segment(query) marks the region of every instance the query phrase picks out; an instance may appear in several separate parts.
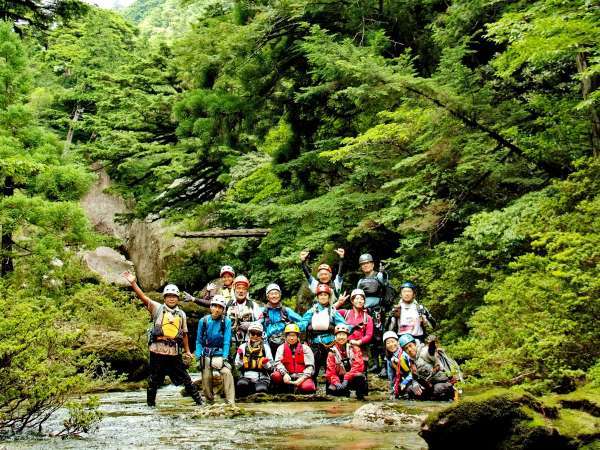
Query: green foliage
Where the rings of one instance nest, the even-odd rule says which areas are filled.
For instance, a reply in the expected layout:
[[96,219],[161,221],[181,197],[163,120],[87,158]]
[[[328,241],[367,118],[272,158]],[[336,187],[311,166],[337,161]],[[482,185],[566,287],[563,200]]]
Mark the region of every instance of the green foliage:
[[[368,250],[387,262],[394,284],[409,279],[419,284],[419,297],[441,322],[437,333],[464,362],[471,379],[484,383],[535,383],[537,388],[567,389],[597,362],[599,341],[593,320],[597,315],[598,206],[597,145],[590,138],[598,96],[598,14],[590,2],[539,0],[531,2],[490,2],[482,0],[424,1],[407,2],[314,3],[214,3],[138,2],[127,13],[141,24],[141,36],[118,15],[95,10],[51,32],[48,49],[36,54],[55,75],[44,80],[56,95],[16,106],[0,117],[10,131],[0,136],[3,157],[0,173],[24,184],[45,202],[59,200],[65,209],[90,182],[74,161],[62,161],[58,145],[27,125],[37,116],[65,135],[69,128],[74,140],[66,153],[103,161],[122,192],[136,201],[136,216],[169,217],[186,227],[269,227],[272,231],[263,239],[237,239],[210,245],[188,246],[175,260],[170,276],[191,290],[198,289],[226,262],[252,277],[252,293],[260,299],[265,284],[277,280],[292,299],[303,279],[297,258],[301,249],[311,250],[312,263],[335,261],[333,247],[347,247],[346,280],[348,288],[358,279],[356,256]],[[54,230],[41,215],[7,214],[6,226],[36,231],[40,226],[74,242],[88,242],[83,224],[72,214],[66,230]],[[84,321],[100,320],[104,313],[75,309]],[[48,238],[46,258],[60,249]],[[112,299],[105,306],[111,310],[114,293],[100,292],[99,297]],[[150,46],[145,34],[152,30],[160,30]],[[12,201],[23,208],[27,201],[17,193]],[[32,158],[10,152],[11,147],[26,150]],[[96,291],[87,285],[78,295]],[[126,332],[133,338],[137,324]]]

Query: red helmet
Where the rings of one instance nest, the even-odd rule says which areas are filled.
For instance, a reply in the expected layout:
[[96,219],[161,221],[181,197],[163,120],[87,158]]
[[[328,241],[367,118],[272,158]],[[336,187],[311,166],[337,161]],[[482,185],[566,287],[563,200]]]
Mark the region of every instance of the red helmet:
[[243,284],[248,288],[250,284],[249,280],[243,275],[239,275],[234,279],[233,284],[233,286],[236,287],[238,283],[239,284]]
[[316,291],[316,295],[321,294],[319,293],[325,292],[329,294],[331,296],[332,291],[329,285],[325,284],[319,284],[317,287]]
[[322,271],[320,270],[325,270],[329,272],[330,273],[332,273],[332,271],[331,267],[327,264],[322,264],[320,265],[319,265],[317,273],[318,272]]

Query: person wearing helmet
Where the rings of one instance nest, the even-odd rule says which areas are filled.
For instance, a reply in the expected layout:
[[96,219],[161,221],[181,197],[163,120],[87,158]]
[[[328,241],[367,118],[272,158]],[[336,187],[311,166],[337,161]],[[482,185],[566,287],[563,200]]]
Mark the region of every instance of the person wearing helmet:
[[313,352],[309,346],[299,341],[300,331],[300,327],[296,324],[289,324],[284,328],[285,341],[277,350],[275,357],[275,369],[271,377],[274,385],[279,392],[295,392],[301,394],[312,394],[316,392],[316,386],[312,378],[314,371],[314,356]]
[[236,390],[238,398],[245,397],[251,394],[258,393],[267,393],[270,382],[270,374],[273,368],[274,363],[271,351],[269,347],[263,340],[263,334],[264,332],[262,324],[258,322],[253,322],[248,329],[248,341],[240,346],[237,350],[236,354],[235,365],[240,375],[236,385]]
[[426,380],[427,393],[427,397],[433,400],[445,401],[454,399],[457,392],[454,386],[461,378],[460,368],[456,362],[445,353],[444,349],[440,347],[436,337],[430,334],[426,339],[425,345],[420,347],[416,360],[416,368],[419,379]]
[[232,321],[233,340],[236,348],[247,340],[247,333],[249,325],[258,320],[263,309],[255,302],[250,299],[248,294],[250,283],[247,277],[243,275],[239,275],[233,280],[234,294],[234,299],[229,300],[226,307],[226,314]]
[[386,359],[388,367],[388,378],[390,382],[390,393],[393,398],[399,398],[405,396],[412,399],[423,399],[425,394],[425,389],[417,380],[417,372],[415,363],[415,359],[417,355],[417,349],[415,340],[411,335],[407,334],[402,335],[398,338],[395,332],[389,331],[384,334],[384,343],[386,351]]
[[182,346],[185,358],[191,360],[192,356],[189,345],[186,313],[178,307],[180,293],[178,287],[172,284],[166,285],[163,291],[164,305],[156,302],[147,297],[138,285],[135,276],[129,272],[125,272],[121,275],[130,283],[134,291],[149,311],[152,317],[152,324],[149,333],[149,374],[147,390],[147,406],[155,406],[157,391],[162,386],[167,375],[174,384],[179,385],[183,384],[187,392],[199,406],[203,403],[202,399],[197,387],[193,383],[186,369],[181,352]]
[[202,385],[204,394],[209,402],[214,402],[213,371],[217,371],[223,381],[223,389],[227,402],[231,404],[235,403],[235,389],[231,366],[228,361],[230,350],[232,331],[232,324],[230,319],[225,316],[226,299],[220,295],[216,295],[211,299],[210,312],[199,321],[196,342],[196,357],[200,361],[199,368],[202,374]]
[[205,289],[205,293],[203,297],[196,297],[184,291],[183,294],[184,301],[190,301],[206,307],[210,307],[210,302],[214,295],[221,295],[228,301],[234,298],[233,280],[235,276],[235,272],[232,266],[226,265],[221,267],[220,272],[220,278],[221,286],[219,286],[215,283],[211,282],[206,285]]
[[278,348],[285,341],[284,332],[285,326],[290,323],[300,323],[302,319],[300,315],[290,308],[282,305],[281,300],[281,290],[278,284],[272,283],[266,287],[267,306],[262,309],[259,319],[265,330],[266,339],[270,347],[272,353],[275,354]]
[[423,344],[427,329],[432,329],[435,325],[435,321],[427,309],[416,301],[415,296],[416,286],[410,282],[406,282],[402,284],[400,289],[401,297],[399,304],[394,307],[390,319],[386,328],[400,334],[411,334],[418,342]]
[[350,331],[350,326],[343,324],[335,326],[335,343],[330,349],[327,357],[326,374],[327,386],[326,391],[329,395],[349,397],[352,390],[356,392],[357,399],[362,400],[368,392],[367,379],[364,371],[365,367],[361,350],[359,346],[350,344],[348,338]]
[[[358,282],[356,288],[361,289],[365,292],[365,306],[373,319],[374,325],[374,340],[379,343],[385,327],[386,317],[386,309],[388,305],[384,304],[386,291],[389,286],[388,277],[384,269],[384,265],[380,264],[379,272],[375,272],[374,267],[375,267],[374,260],[371,254],[366,253],[359,256],[359,265],[363,276]],[[379,377],[386,378],[386,371],[384,359],[380,346],[376,345],[371,349],[372,365],[368,371],[372,373],[379,373]]]
[[334,278],[332,268],[327,264],[321,264],[318,266],[316,279],[312,275],[307,262],[309,254],[309,251],[305,250],[300,253],[300,259],[305,276],[310,290],[313,295],[316,295],[316,289],[319,284],[328,284],[332,289],[332,304],[336,302],[337,298],[340,297],[343,281],[343,261],[345,254],[345,250],[342,248],[337,248],[335,251],[339,258],[338,266],[336,275]]
[[340,314],[331,304],[332,289],[326,284],[318,284],[316,291],[317,302],[303,315],[302,320],[301,329],[306,330],[310,346],[315,356],[315,370],[314,374],[315,382],[319,375],[320,369],[325,366],[329,348],[333,345],[334,339],[333,329],[337,325],[346,324],[345,320]]

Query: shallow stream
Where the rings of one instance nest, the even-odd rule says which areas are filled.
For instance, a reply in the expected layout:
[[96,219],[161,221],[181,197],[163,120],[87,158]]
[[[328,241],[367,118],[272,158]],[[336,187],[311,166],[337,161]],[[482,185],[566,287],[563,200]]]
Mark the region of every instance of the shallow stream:
[[[145,390],[100,394],[101,409],[105,414],[98,431],[80,438],[65,439],[36,437],[30,436],[0,443],[0,449],[128,449],[253,449],[257,448],[278,449],[405,449],[409,450],[426,449],[427,445],[418,434],[418,427],[409,425],[390,432],[370,431],[352,428],[350,424],[354,411],[365,403],[352,400],[310,402],[260,403],[238,403],[253,415],[233,418],[193,418],[198,409],[190,399],[180,396],[180,388],[170,385],[159,390],[156,409],[145,406]],[[407,402],[403,403],[411,414],[424,414],[439,408],[441,404]],[[45,431],[60,431],[65,412],[61,410],[45,424]]]

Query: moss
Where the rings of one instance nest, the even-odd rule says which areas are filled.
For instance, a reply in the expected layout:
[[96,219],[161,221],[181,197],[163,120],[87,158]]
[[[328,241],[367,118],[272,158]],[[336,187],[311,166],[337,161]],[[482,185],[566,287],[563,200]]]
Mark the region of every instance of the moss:
[[[431,449],[456,445],[470,448],[515,449],[575,449],[600,439],[600,419],[587,411],[596,412],[597,395],[586,387],[570,394],[535,397],[521,390],[497,389],[471,396],[459,403],[432,414],[426,420],[422,428],[421,435],[428,443]],[[463,443],[465,436],[468,436],[468,444]]]

